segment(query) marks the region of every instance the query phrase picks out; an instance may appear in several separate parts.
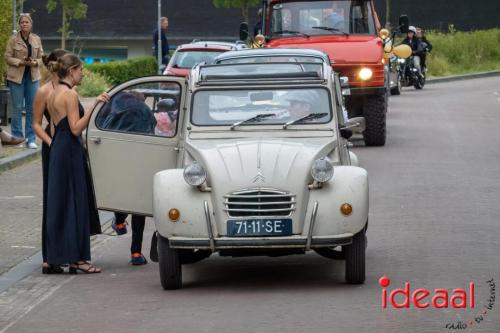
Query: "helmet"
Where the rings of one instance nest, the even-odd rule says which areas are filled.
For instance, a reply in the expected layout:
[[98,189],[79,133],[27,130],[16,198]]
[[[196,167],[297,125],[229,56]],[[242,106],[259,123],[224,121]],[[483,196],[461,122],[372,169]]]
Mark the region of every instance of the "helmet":
[[417,34],[417,30],[415,26],[409,26],[408,31],[409,33],[410,31],[413,32],[415,34]]
[[171,98],[167,98],[160,100],[156,105],[157,109],[163,108],[162,109],[165,111],[173,111],[177,109],[177,106],[175,100]]

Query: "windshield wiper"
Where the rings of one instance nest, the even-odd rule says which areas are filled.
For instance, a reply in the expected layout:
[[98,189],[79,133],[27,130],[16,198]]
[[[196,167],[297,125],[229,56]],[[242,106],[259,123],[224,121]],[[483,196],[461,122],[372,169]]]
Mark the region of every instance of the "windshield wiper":
[[289,30],[283,30],[281,31],[276,31],[272,33],[275,34],[291,34],[300,35],[308,38],[310,37],[309,35],[302,32]]
[[283,129],[287,129],[289,126],[302,121],[311,120],[321,118],[328,115],[328,113],[310,113],[310,114],[300,117],[300,118],[289,121],[283,125]]
[[264,119],[270,117],[276,116],[276,114],[272,113],[270,114],[259,114],[250,118],[240,121],[237,122],[231,125],[230,130],[232,130],[236,127],[248,122],[259,122]]
[[343,34],[345,36],[349,36],[349,34],[339,29],[325,26],[314,26],[313,29],[317,29],[324,30],[332,32],[337,32]]

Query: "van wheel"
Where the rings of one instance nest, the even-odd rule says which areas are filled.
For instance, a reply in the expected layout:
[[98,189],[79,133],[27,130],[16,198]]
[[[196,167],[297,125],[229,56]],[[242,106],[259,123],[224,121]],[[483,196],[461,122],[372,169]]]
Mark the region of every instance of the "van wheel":
[[366,128],[363,135],[366,146],[384,146],[386,139],[386,123],[387,101],[386,97],[378,94],[373,96],[369,96],[365,99],[363,107],[363,115],[366,121]]
[[347,283],[352,284],[360,284],[364,283],[365,279],[365,258],[366,246],[365,227],[361,231],[354,235],[353,239],[351,244],[344,247],[345,251],[345,260],[346,258],[345,267],[345,279]]
[[161,282],[162,286],[165,290],[178,289],[182,288],[182,268],[179,256],[178,250],[170,247],[168,239],[163,237],[158,233],[158,257],[160,277]]

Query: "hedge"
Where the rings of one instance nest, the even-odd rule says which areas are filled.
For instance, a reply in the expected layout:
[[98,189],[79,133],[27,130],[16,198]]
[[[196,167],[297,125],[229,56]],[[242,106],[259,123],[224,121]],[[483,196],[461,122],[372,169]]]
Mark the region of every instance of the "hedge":
[[5,75],[6,65],[4,59],[4,55],[8,41],[11,35],[12,31],[12,0],[0,0],[0,57],[1,55],[0,64],[0,86],[5,85]]
[[152,75],[157,74],[157,63],[155,57],[141,57],[123,61],[115,61],[107,63],[98,63],[87,65],[84,67],[93,72],[98,73],[107,78],[110,84],[115,85],[119,84],[137,77]]

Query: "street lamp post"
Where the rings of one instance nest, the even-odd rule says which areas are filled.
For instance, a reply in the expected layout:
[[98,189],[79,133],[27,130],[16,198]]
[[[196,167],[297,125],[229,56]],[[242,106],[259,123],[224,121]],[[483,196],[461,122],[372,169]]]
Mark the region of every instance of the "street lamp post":
[[158,31],[157,50],[157,56],[158,70],[158,74],[161,75],[162,55],[162,48],[161,29],[161,0],[158,0],[158,20],[157,25]]
[[12,3],[12,20],[13,26],[12,30],[13,34],[16,34],[17,32],[16,28],[17,24],[16,19],[16,9],[17,5],[16,4],[16,0],[13,0]]

